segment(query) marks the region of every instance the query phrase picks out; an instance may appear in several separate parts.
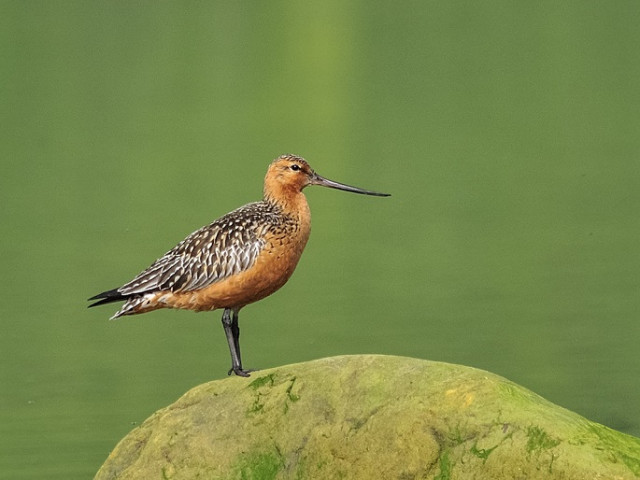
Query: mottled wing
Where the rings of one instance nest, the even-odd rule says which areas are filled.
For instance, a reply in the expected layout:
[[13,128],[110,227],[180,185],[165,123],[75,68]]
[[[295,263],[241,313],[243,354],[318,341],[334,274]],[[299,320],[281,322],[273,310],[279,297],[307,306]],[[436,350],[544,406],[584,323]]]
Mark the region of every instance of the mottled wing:
[[209,225],[194,232],[131,281],[117,290],[122,294],[128,296],[154,291],[165,291],[182,292],[200,289],[250,268],[255,262],[266,243],[264,236],[269,223],[264,221],[270,212],[262,210],[261,203],[247,205],[224,216]]

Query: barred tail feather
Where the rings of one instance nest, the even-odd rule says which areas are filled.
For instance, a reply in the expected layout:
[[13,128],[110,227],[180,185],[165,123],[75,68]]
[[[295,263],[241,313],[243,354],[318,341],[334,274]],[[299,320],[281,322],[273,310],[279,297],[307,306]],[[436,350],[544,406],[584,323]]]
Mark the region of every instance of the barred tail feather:
[[122,316],[143,313],[161,308],[163,307],[156,302],[155,302],[157,294],[152,292],[140,296],[140,295],[131,296],[126,298],[126,302],[109,320],[113,320]]
[[118,289],[113,289],[98,294],[88,299],[90,301],[99,300],[87,307],[89,308],[97,306],[114,302],[123,301],[127,299],[127,297],[119,292]]
[[112,320],[122,316],[142,313],[162,307],[153,301],[157,298],[157,294],[153,292],[142,294],[123,294],[117,289],[113,289],[101,293],[88,299],[90,301],[98,300],[88,306],[88,308],[120,301],[125,301],[124,305],[109,319]]

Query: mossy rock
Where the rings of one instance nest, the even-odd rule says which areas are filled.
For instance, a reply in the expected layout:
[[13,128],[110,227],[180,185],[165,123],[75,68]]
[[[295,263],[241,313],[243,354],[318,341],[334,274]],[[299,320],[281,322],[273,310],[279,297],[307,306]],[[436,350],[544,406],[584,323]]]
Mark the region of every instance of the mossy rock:
[[631,479],[640,477],[640,440],[610,429],[557,406],[526,389],[493,374],[464,366],[391,356],[365,355],[334,357],[256,372],[249,378],[233,377],[196,386],[172,405],[155,413],[119,443],[97,474],[96,479],[381,479],[585,479]]

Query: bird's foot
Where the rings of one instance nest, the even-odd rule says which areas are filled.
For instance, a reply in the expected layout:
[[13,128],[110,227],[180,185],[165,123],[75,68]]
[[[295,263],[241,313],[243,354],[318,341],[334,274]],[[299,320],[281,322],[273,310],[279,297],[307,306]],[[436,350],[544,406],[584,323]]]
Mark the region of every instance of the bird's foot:
[[245,377],[250,377],[250,372],[253,372],[257,370],[255,369],[243,369],[240,367],[232,367],[228,372],[229,377],[232,373],[238,376]]

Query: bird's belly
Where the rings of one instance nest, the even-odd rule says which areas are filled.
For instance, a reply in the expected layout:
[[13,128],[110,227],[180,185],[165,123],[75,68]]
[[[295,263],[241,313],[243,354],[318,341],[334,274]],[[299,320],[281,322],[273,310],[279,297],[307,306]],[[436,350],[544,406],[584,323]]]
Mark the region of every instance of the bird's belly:
[[302,243],[298,242],[270,243],[260,253],[252,267],[196,291],[172,293],[160,301],[170,308],[180,308],[198,311],[204,311],[222,308],[240,308],[270,295],[283,286],[291,276],[300,258],[306,239]]

